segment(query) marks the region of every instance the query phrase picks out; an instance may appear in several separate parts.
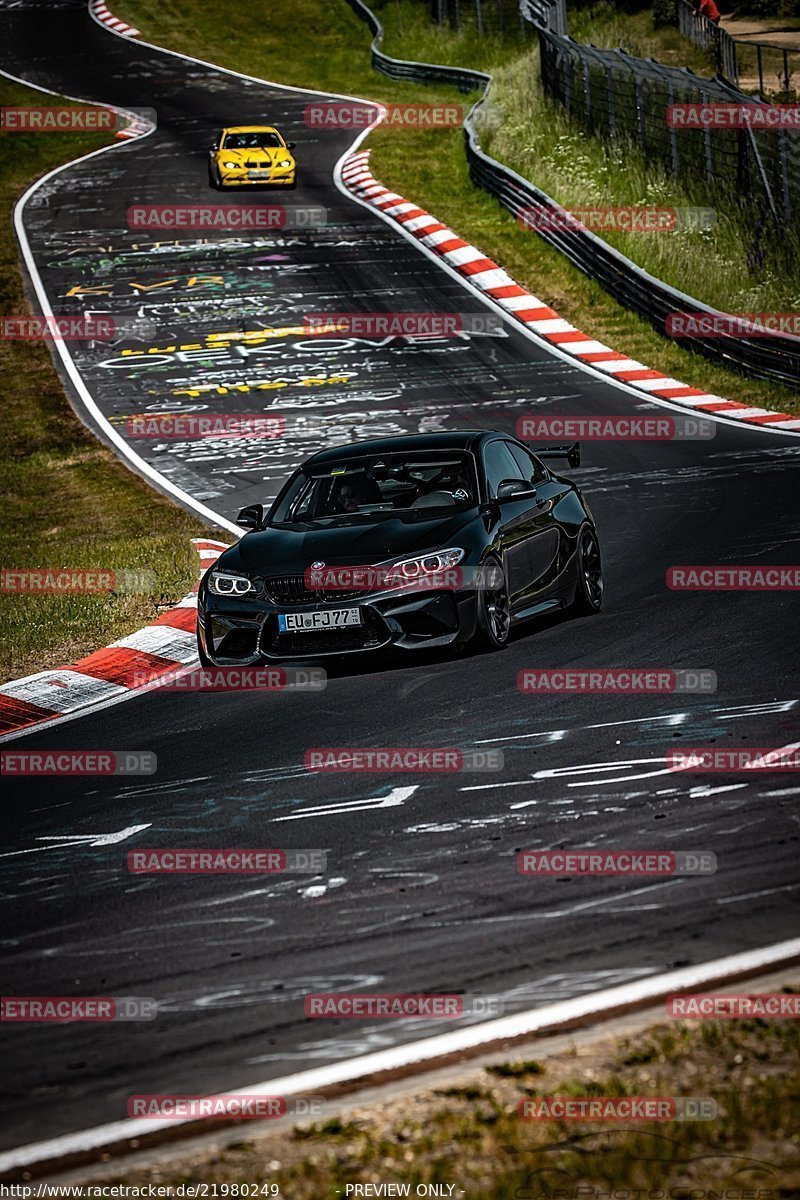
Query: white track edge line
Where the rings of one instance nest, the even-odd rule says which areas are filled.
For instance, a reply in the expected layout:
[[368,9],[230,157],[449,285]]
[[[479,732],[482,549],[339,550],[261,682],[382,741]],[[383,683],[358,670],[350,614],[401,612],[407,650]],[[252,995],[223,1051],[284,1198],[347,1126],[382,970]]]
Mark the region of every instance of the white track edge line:
[[[280,84],[242,73],[137,38],[137,44],[183,60],[205,66],[232,76],[265,85],[276,89],[357,101],[361,104],[373,105],[380,110],[376,121],[358,134],[351,146],[340,158],[334,168],[334,182],[342,194],[372,212],[388,223],[464,286],[507,321],[512,328],[520,331],[538,346],[547,350],[555,357],[572,364],[585,373],[628,394],[678,413],[687,413],[687,408],[663,398],[650,397],[620,381],[613,381],[584,362],[560,350],[557,345],[537,335],[513,317],[490,297],[468,282],[468,278],[455,271],[439,256],[433,253],[399,223],[388,217],[378,208],[354,194],[342,179],[341,168],[387,112],[380,102],[346,94],[317,91],[286,84]],[[764,430],[787,437],[800,437],[800,431],[785,430],[749,424],[713,413],[703,413],[709,419],[728,427]],[[91,15],[100,26],[115,36],[121,36]]]
[[[158,488],[163,490],[210,524],[241,536],[240,530],[234,523],[200,502],[173,484],[137,454],[112,426],[98,406],[82,377],[65,341],[54,339],[52,343],[68,375],[86,410],[113,445],[119,457],[135,470],[137,474],[157,483]],[[47,292],[35,261],[24,224],[25,208],[28,202],[41,186],[60,173],[120,146],[118,141],[56,167],[35,181],[23,194],[15,205],[13,215],[14,226],[27,270],[35,289],[37,300],[44,315],[55,317]],[[106,108],[129,117],[131,113],[114,105],[66,95],[69,100],[99,108]],[[0,69],[0,74],[25,86],[56,96],[65,94],[29,82]],[[146,137],[156,130],[154,128],[137,137]]]
[[[712,979],[718,988],[720,979],[772,968],[800,956],[800,937],[754,950],[750,950],[588,994],[524,1012],[341,1062],[238,1088],[218,1095],[294,1095],[353,1081],[476,1048],[486,1043],[520,1038],[538,1031],[589,1017],[599,1018],[608,1010],[618,1012],[621,1006],[641,1005],[682,989],[696,989]],[[0,1172],[24,1168],[76,1153],[87,1152],[164,1129],[166,1122],[159,1118],[123,1120],[28,1145],[0,1154]],[[171,1127],[194,1125],[202,1133],[203,1119],[169,1121]]]

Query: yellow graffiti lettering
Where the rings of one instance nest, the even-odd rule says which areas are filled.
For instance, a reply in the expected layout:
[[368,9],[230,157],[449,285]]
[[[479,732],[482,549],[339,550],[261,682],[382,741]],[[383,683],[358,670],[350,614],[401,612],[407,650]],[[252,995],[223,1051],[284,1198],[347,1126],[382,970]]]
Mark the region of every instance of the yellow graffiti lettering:
[[66,294],[67,297],[79,295],[107,295],[111,293],[111,287],[90,287],[78,284],[72,287]]
[[149,285],[142,284],[135,282],[131,282],[130,286],[137,291],[146,292],[172,286],[179,281],[179,276],[174,278]]

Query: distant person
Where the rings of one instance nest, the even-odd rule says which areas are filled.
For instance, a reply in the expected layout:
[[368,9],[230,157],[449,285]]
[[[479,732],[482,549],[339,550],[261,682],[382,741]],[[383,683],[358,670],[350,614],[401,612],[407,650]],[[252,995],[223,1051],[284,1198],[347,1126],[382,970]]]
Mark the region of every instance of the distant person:
[[694,11],[694,17],[703,16],[713,24],[718,26],[720,22],[721,14],[714,0],[692,0]]

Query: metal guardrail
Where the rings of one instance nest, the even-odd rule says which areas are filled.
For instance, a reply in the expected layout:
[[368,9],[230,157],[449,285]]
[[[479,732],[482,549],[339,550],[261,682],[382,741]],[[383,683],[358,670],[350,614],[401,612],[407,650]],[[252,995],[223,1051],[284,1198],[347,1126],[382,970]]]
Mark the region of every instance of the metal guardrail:
[[462,68],[395,59],[383,53],[379,48],[385,33],[378,18],[362,0],[347,0],[350,6],[361,19],[365,21],[373,34],[371,49],[372,65],[379,72],[393,79],[402,80],[415,80],[423,82],[441,82],[456,87],[463,92],[484,91],[491,81],[491,76],[483,72]]
[[[552,224],[563,225],[565,210],[538,187],[481,150],[477,120],[491,81],[490,74],[453,67],[396,60],[379,50],[383,35],[382,24],[362,0],[347,0],[351,7],[369,26],[373,33],[372,58],[374,68],[390,77],[454,84],[464,90],[481,87],[485,95],[472,107],[463,124],[471,180],[497,198],[504,207],[518,217],[525,210],[536,208],[561,218]],[[535,233],[560,251],[584,274],[597,281],[621,304],[641,316],[667,338],[666,319],[669,313],[720,315],[719,311],[653,277],[588,229],[537,229]],[[698,337],[682,344],[711,360],[755,378],[761,378],[800,389],[800,338],[786,335],[766,338],[722,337]],[[556,36],[540,31],[540,38]]]
[[519,0],[520,13],[523,18],[535,26],[548,29],[557,34],[564,36],[568,31],[566,0]]
[[739,75],[735,40],[722,28],[695,10],[693,6],[685,0],[677,0],[678,25],[681,34],[706,51],[712,50],[715,56],[716,68],[720,76],[733,86],[738,86]]
[[[785,95],[797,94],[798,89],[792,85],[800,76],[800,46],[789,47],[767,42],[755,41],[748,38],[738,38],[736,43],[741,75],[749,75],[751,63],[753,75],[757,74],[759,82],[759,95],[763,98],[776,92]],[[771,87],[767,86],[771,79],[775,80]],[[755,51],[755,62],[753,62],[752,51]]]

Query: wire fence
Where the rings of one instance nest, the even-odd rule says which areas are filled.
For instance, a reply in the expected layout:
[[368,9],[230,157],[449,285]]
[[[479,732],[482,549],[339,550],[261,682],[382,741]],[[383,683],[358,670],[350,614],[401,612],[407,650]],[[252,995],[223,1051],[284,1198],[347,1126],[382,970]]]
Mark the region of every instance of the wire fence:
[[776,101],[790,101],[798,99],[798,83],[800,79],[800,48],[780,46],[765,42],[737,39],[736,43],[737,59],[740,77],[740,86],[747,90],[758,81],[758,94],[764,99],[770,98]]
[[562,34],[567,32],[566,0],[431,0],[431,16],[440,25],[446,24],[459,32],[467,22],[480,34],[498,33],[505,34],[518,30],[523,37],[531,33],[531,25],[545,27]]
[[[563,219],[537,225],[537,234],[554,246],[588,277],[596,280],[618,302],[651,323],[664,337],[671,337],[666,317],[673,313],[718,315],[719,311],[653,277],[590,230],[564,226]],[[551,76],[552,95],[563,95],[565,106],[583,105],[584,116],[598,113],[604,103],[606,118],[620,136],[626,131],[640,137],[646,136],[649,86],[641,72],[629,70],[627,80],[629,110],[616,102],[603,55],[608,53],[628,59],[622,52],[603,52],[539,28],[543,65],[547,54],[553,70],[563,70],[558,94]],[[711,360],[750,376],[800,389],[800,337],[774,335],[767,338],[742,336],[701,336],[691,339],[691,349]],[[472,182],[493,194],[505,208],[519,219],[534,209],[564,218],[564,209],[548,195],[482,150],[476,119],[484,102],[482,98],[473,106],[464,123],[467,158]],[[486,73],[426,63],[395,60],[381,51],[382,25],[363,0],[347,0],[351,7],[369,26],[373,33],[372,62],[377,70],[393,78],[415,79],[421,82],[448,82],[464,90],[487,90],[492,78]],[[697,87],[720,89],[727,100],[739,95],[719,82],[706,81],[688,71],[674,71],[649,62],[660,81],[666,71],[676,103],[681,91],[673,76],[697,99]],[[652,112],[659,116],[661,131],[667,130],[669,145],[674,145],[665,117],[663,90]],[[706,162],[706,138],[701,134],[702,162]],[[590,62],[590,55],[581,56],[581,50],[600,57]],[[604,68],[598,76],[597,64]]]
[[[685,69],[668,68],[652,60],[637,59],[620,50],[603,50],[539,29],[544,90],[595,135],[613,141],[625,140],[637,143],[647,159],[661,162],[670,174],[713,185],[716,198],[738,205],[747,200],[756,212],[772,217],[778,225],[791,226],[795,214],[800,212],[800,129],[754,127],[763,104],[736,91],[719,78],[708,80]],[[717,126],[699,114],[707,122],[701,127],[678,123],[679,113],[668,119],[668,110],[675,105],[713,105],[744,106],[751,118],[744,128]]]
[[736,42],[725,30],[701,14],[686,0],[677,0],[678,27],[681,33],[705,51],[713,53],[718,73],[733,86],[738,86],[739,79]]

